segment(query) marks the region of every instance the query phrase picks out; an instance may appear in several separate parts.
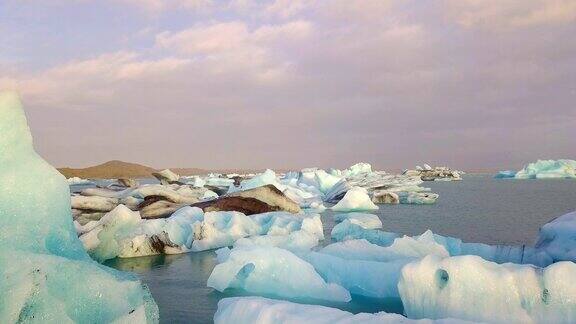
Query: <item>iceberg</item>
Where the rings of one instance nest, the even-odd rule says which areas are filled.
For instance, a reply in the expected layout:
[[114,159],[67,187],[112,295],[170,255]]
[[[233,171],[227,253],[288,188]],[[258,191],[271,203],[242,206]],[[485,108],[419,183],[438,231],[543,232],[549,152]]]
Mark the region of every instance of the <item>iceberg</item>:
[[296,253],[303,253],[309,251],[318,245],[320,238],[317,236],[305,230],[299,230],[286,235],[265,235],[242,238],[238,240],[234,243],[234,248],[251,247],[257,246],[262,247],[276,247]]
[[350,240],[330,244],[319,251],[320,253],[327,254],[350,260],[360,260],[384,262],[408,258],[420,258],[429,255],[436,255],[442,257],[448,257],[450,254],[445,246],[437,242],[432,231],[428,231],[417,237],[402,236],[394,239],[391,245],[385,247],[373,244],[364,239]]
[[361,260],[347,259],[327,254],[314,252],[303,255],[303,259],[309,262],[323,279],[332,284],[336,284],[348,290],[351,294],[376,298],[400,298],[397,287],[401,270],[405,265],[414,260],[414,258],[401,258],[387,262],[382,262]]
[[440,195],[434,193],[418,192],[398,192],[399,200],[400,204],[415,204],[419,205],[426,204],[434,204]]
[[528,164],[522,169],[517,172],[511,171],[501,171],[494,177],[499,178],[532,179],[568,178],[576,179],[576,160],[561,159],[559,160],[540,160]]
[[368,194],[366,189],[359,187],[354,187],[347,191],[343,198],[335,205],[331,209],[335,211],[348,212],[353,211],[376,210],[378,209],[378,206],[374,204]]
[[545,252],[553,261],[551,262],[564,261],[569,261],[576,262],[576,211],[561,216],[544,225],[540,229],[538,238],[534,249]]
[[0,93],[0,177],[0,279],[0,323],[33,322],[84,323],[91,322],[158,323],[158,309],[149,292],[133,275],[108,268],[93,261],[85,251],[75,232],[71,215],[69,186],[64,177],[37,155],[33,148],[31,134],[17,95],[13,93]]
[[154,172],[151,174],[163,184],[168,184],[170,183],[179,181],[180,178],[181,177],[169,169],[165,169],[163,170],[158,172]]
[[[95,259],[101,261],[117,257],[125,258],[161,254],[173,254],[214,249],[233,245],[239,239],[261,235],[278,236],[268,238],[262,237],[240,244],[269,245],[285,247],[294,250],[307,250],[317,245],[319,240],[324,239],[322,223],[319,214],[294,214],[286,212],[274,212],[247,216],[238,212],[203,212],[200,208],[187,206],[176,211],[171,217],[162,219],[142,219],[138,211],[133,211],[122,205],[120,205],[97,221],[93,221],[83,225],[77,224],[77,230],[86,250]],[[306,233],[293,233],[301,231]]]
[[347,169],[342,172],[342,175],[346,177],[351,177],[359,175],[372,173],[372,166],[368,163],[360,162],[362,163],[358,163],[351,166]]
[[498,323],[574,323],[576,319],[576,284],[568,278],[576,278],[576,264],[569,262],[559,262],[544,268],[537,268],[529,265],[501,264],[492,263],[476,256],[462,256],[442,259],[435,256],[428,256],[418,262],[410,263],[403,268],[398,286],[406,315],[415,319],[428,318],[435,319],[451,317],[474,321]]
[[320,300],[347,302],[351,300],[349,292],[341,286],[325,282],[312,265],[298,257],[290,251],[274,247],[244,247],[225,252],[219,252],[219,263],[213,270],[208,280],[207,285],[221,292],[229,288],[238,288],[256,294],[272,295],[285,298],[310,298]]
[[73,177],[66,179],[69,185],[90,185],[94,184],[94,182],[90,180],[77,177]]
[[[388,247],[398,243],[402,243],[404,251],[409,251],[406,249],[412,249],[421,256],[429,254],[424,247],[428,246],[432,251],[438,251],[439,244],[447,251],[449,256],[472,255],[480,256],[486,260],[498,263],[503,263],[532,264],[538,266],[545,266],[553,263],[553,258],[545,248],[539,247],[494,245],[489,245],[481,243],[469,243],[463,242],[459,239],[435,234],[429,230],[419,236],[411,237],[405,236],[400,239],[400,234],[371,229],[366,229],[358,225],[352,224],[348,221],[344,221],[333,228],[331,237],[338,242],[350,240],[363,239],[370,243],[384,247]],[[371,251],[378,251],[372,247]],[[340,248],[346,246],[341,244]],[[363,251],[370,251],[367,248]],[[567,259],[568,255],[563,255]],[[561,245],[566,246],[566,243]],[[381,252],[385,250],[378,250]]]
[[352,224],[349,220],[345,220],[335,226],[334,226],[331,232],[331,238],[336,241],[343,241],[357,239],[364,239],[371,243],[383,246],[391,245],[395,239],[400,236],[398,234],[374,229],[367,229],[357,224]]
[[515,178],[517,172],[515,171],[510,170],[507,170],[503,171],[499,171],[494,177],[494,178],[501,179],[506,179]]
[[258,297],[233,297],[221,299],[218,303],[218,309],[214,317],[214,324],[226,324],[230,323],[243,324],[272,324],[305,323],[328,324],[336,323],[341,324],[355,324],[359,323],[374,324],[394,324],[398,323],[415,324],[430,324],[435,323],[442,324],[473,323],[465,321],[452,319],[446,319],[435,321],[428,321],[410,320],[398,314],[381,312],[374,314],[364,313],[354,314],[335,308],[323,306],[300,304],[291,302]]
[[347,219],[351,224],[355,224],[367,229],[379,229],[383,227],[382,223],[380,219],[377,215],[371,214],[353,212],[351,213],[343,213],[334,215],[334,222],[339,223]]

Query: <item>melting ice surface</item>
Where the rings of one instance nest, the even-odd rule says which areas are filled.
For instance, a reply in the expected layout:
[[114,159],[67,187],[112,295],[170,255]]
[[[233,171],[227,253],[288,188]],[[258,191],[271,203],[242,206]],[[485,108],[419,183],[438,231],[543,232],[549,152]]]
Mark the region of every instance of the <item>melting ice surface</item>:
[[77,323],[98,322],[128,322],[141,323],[158,321],[158,309],[147,289],[131,274],[117,271],[98,264],[88,256],[77,236],[71,220],[69,188],[65,178],[36,154],[32,145],[32,139],[23,110],[17,96],[12,93],[0,93],[0,323],[29,322]]

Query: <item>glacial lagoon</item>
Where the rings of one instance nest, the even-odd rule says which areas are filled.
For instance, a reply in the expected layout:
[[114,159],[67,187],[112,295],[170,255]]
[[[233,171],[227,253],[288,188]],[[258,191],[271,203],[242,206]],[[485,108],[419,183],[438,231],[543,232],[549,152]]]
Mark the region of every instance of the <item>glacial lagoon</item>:
[[[466,242],[477,242],[489,244],[532,245],[537,236],[539,227],[557,217],[574,210],[576,206],[576,181],[561,179],[539,180],[504,180],[494,179],[492,174],[479,175],[471,174],[465,176],[464,181],[454,182],[429,182],[425,185],[441,196],[435,205],[379,205],[380,209],[374,212],[383,222],[384,230],[409,235],[418,235],[429,229],[438,234],[460,238]],[[205,285],[216,262],[214,250],[176,255],[163,255],[126,259],[109,260],[105,264],[117,269],[136,273],[149,288],[160,309],[160,322],[165,323],[211,323],[217,308],[217,302],[224,297],[251,295],[245,292],[232,290],[221,293]],[[379,300],[353,295],[351,303],[334,303],[300,299],[294,301],[331,306],[356,313],[385,311],[401,313],[403,308],[399,300]],[[321,214],[326,238],[321,244],[326,246],[330,241],[330,232],[334,225],[333,212],[328,210]]]

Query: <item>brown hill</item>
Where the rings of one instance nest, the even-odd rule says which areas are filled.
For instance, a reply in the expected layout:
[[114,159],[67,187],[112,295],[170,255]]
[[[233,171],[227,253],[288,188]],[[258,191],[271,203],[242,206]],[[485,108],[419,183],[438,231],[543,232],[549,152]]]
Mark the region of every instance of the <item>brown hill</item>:
[[[130,178],[152,178],[152,173],[164,169],[157,169],[139,164],[114,160],[98,165],[85,168],[70,168],[66,167],[57,169],[67,178],[74,177],[78,177],[86,179],[115,179],[123,177]],[[180,176],[186,176],[207,174],[211,172],[224,173],[238,173],[242,174],[249,173],[262,172],[263,170],[222,169],[218,170],[210,170],[198,168],[168,168]]]
[[103,178],[117,178],[124,177],[135,178],[152,177],[152,172],[156,172],[156,169],[146,166],[138,164],[114,160],[98,165],[90,167],[78,169],[68,168],[61,168],[57,169],[67,178],[76,177],[96,179]]

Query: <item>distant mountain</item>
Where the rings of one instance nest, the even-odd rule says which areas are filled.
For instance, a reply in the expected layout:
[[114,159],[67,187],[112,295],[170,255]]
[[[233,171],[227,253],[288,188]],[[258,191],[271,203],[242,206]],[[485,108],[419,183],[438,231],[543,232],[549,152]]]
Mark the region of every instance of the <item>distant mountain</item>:
[[61,168],[57,169],[67,178],[74,177],[98,179],[99,178],[118,178],[122,177],[135,178],[152,177],[152,172],[156,172],[156,169],[143,165],[115,160],[91,167],[77,169],[71,168]]
[[[85,168],[70,168],[66,167],[57,169],[67,178],[74,177],[78,177],[88,179],[115,179],[123,177],[130,178],[148,178],[153,177],[152,173],[164,169],[157,169],[139,164],[114,160],[98,165]],[[220,169],[222,170],[210,170],[198,168],[168,168],[180,176],[185,176],[207,174],[212,172],[223,173],[238,173],[242,174],[260,172],[263,170]]]

